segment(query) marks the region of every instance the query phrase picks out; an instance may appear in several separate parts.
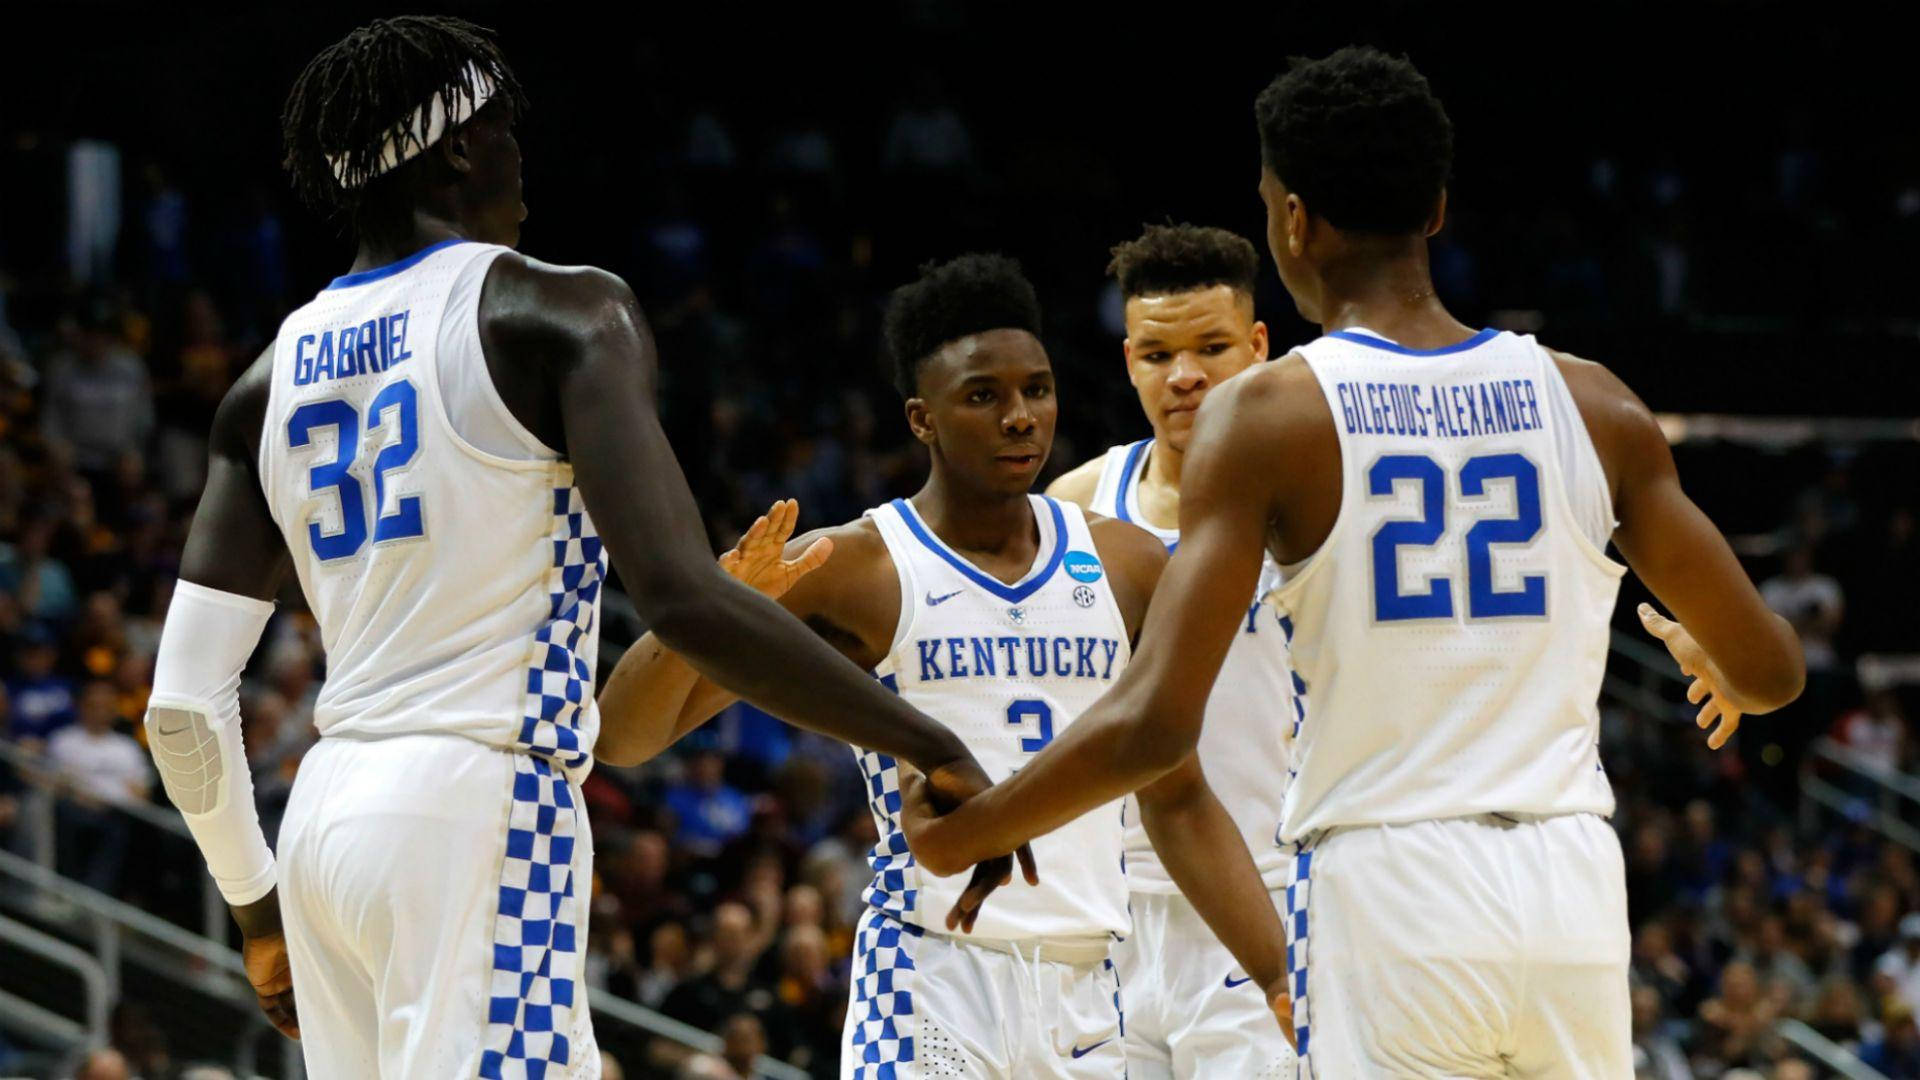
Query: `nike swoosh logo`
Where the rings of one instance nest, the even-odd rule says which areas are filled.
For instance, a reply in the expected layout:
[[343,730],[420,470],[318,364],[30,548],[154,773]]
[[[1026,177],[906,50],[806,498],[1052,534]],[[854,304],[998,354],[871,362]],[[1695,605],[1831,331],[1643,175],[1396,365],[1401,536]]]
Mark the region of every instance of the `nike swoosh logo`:
[[1225,987],[1231,989],[1243,985],[1252,981],[1250,976],[1236,980],[1230,974],[1225,980]]
[[1071,1052],[1071,1057],[1076,1060],[1096,1050],[1113,1040],[1109,1038],[1086,1047],[1074,1047]]
[[965,590],[957,590],[936,598],[929,590],[926,597],[926,603],[928,607],[937,606],[958,595]]
[[157,733],[163,737],[168,737],[182,733],[189,729],[190,725],[178,728],[170,731],[163,728],[158,728]]

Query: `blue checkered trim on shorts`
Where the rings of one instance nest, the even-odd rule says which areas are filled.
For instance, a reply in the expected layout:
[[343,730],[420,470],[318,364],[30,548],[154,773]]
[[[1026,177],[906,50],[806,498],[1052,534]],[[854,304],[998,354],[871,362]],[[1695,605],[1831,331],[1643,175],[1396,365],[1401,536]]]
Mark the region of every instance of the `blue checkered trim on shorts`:
[[573,864],[578,825],[573,792],[566,774],[546,758],[516,754],[507,840],[494,932],[487,1028],[478,1076],[486,1080],[536,1080],[565,1074],[572,1059],[569,1041],[578,987],[573,976],[578,969],[581,940],[580,900],[576,897]]
[[580,731],[583,714],[593,706],[595,628],[600,591],[606,568],[606,556],[576,487],[555,488],[548,620],[538,629],[529,668],[518,747],[531,753],[553,759],[571,770],[585,764],[591,752]]
[[1313,855],[1310,842],[1304,839],[1296,845],[1285,895],[1287,944],[1286,957],[1289,990],[1301,1080],[1311,1080],[1312,1072],[1309,1056],[1310,1018],[1308,992],[1310,877]]
[[901,922],[879,911],[869,911],[863,915],[856,935],[852,965],[853,1001],[847,1017],[848,1038],[846,1050],[853,1080],[900,1080],[915,1056],[913,984],[917,976],[912,947],[925,935],[921,928]]

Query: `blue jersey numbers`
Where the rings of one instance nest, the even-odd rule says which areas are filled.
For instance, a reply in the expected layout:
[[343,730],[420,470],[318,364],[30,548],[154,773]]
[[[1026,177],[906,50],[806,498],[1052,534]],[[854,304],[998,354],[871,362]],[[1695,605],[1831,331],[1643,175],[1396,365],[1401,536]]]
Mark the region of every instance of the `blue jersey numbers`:
[[[1467,618],[1478,619],[1545,616],[1547,583],[1543,575],[1523,575],[1518,589],[1495,589],[1494,546],[1531,544],[1543,526],[1538,468],[1519,452],[1472,457],[1459,471],[1457,509],[1468,510],[1490,500],[1489,481],[1510,482],[1515,496],[1513,517],[1477,517],[1465,533]],[[1372,544],[1375,619],[1381,622],[1454,618],[1455,611],[1453,583],[1446,574],[1429,577],[1423,587],[1405,592],[1400,578],[1399,551],[1404,546],[1433,547],[1447,534],[1447,474],[1430,456],[1415,454],[1393,454],[1380,457],[1367,472],[1368,492],[1375,497],[1392,496],[1403,483],[1416,489],[1422,516],[1385,521],[1374,534]]]
[[[326,532],[318,519],[307,522],[308,539],[316,557],[326,563],[357,556],[371,537],[374,543],[402,540],[425,535],[421,498],[417,494],[398,497],[390,508],[387,492],[389,474],[406,467],[419,453],[418,394],[410,380],[399,380],[385,386],[369,405],[363,426],[361,414],[346,400],[330,399],[302,404],[291,413],[286,429],[290,448],[298,449],[311,445],[317,432],[332,429],[336,449],[332,459],[312,466],[308,472],[309,491],[316,496],[329,492],[337,505],[340,526],[336,531]],[[363,482],[352,470],[362,451],[362,427],[369,443],[380,447],[371,466],[373,521],[369,524],[368,502]]]

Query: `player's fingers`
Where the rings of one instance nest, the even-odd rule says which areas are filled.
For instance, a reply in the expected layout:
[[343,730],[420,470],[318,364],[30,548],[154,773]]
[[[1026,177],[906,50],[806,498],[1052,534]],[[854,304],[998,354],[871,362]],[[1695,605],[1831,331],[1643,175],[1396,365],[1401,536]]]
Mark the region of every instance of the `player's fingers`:
[[790,501],[784,499],[775,503],[768,513],[769,527],[769,539],[782,544],[791,534],[792,515],[788,505]]
[[823,565],[831,555],[834,546],[830,537],[822,537],[809,546],[800,556],[789,564],[795,578],[801,577]]
[[1721,722],[1709,737],[1708,742],[1709,748],[1717,750],[1724,746],[1738,730],[1742,714],[1737,711],[1729,710],[1722,718]]
[[1709,691],[1703,680],[1695,678],[1688,688],[1686,694],[1687,700],[1691,703],[1698,704],[1707,696]]
[[769,520],[767,515],[760,515],[749,527],[737,543],[736,548],[742,552],[749,551],[757,545],[766,532]]
[[1028,844],[1022,844],[1016,850],[1015,854],[1028,885],[1036,886],[1041,883],[1036,861]]
[[1722,710],[1720,700],[1716,697],[1706,701],[1699,710],[1696,717],[1696,726],[1702,729],[1706,729],[1714,719],[1720,715]]
[[1643,625],[1648,632],[1664,641],[1668,640],[1680,628],[1679,624],[1659,614],[1650,604],[1643,603],[1638,606],[1637,612]]

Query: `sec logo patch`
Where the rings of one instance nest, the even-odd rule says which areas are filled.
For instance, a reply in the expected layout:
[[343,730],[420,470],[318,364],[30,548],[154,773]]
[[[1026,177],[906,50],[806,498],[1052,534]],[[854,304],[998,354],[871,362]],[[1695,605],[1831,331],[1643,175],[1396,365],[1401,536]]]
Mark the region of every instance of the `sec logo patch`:
[[1096,598],[1094,591],[1086,585],[1079,585],[1074,589],[1072,596],[1076,604],[1083,608],[1089,608],[1094,605]]
[[1079,551],[1069,551],[1064,558],[1064,566],[1069,577],[1083,583],[1091,583],[1100,579],[1103,574],[1103,570],[1098,559],[1090,553]]

